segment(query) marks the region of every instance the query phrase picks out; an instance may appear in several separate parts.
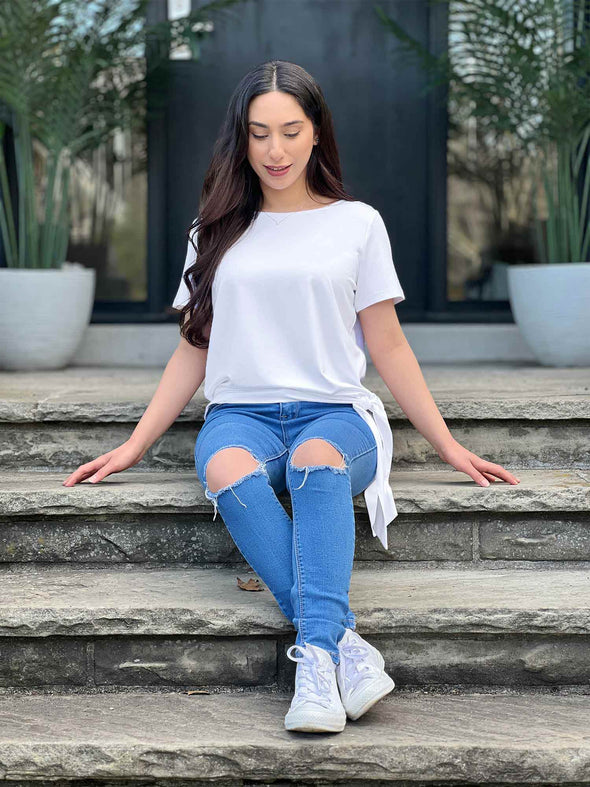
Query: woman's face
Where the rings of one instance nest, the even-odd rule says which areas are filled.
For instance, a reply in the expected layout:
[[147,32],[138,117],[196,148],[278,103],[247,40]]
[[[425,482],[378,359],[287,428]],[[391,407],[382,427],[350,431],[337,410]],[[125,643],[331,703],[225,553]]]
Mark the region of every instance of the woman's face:
[[[260,178],[262,190],[269,189],[285,190],[305,179],[306,168],[314,146],[314,129],[312,123],[294,97],[284,92],[274,91],[257,96],[250,102],[248,116],[249,138],[248,159],[253,169]],[[267,167],[288,166],[287,172],[279,176],[271,175]],[[300,190],[298,185],[295,190]]]

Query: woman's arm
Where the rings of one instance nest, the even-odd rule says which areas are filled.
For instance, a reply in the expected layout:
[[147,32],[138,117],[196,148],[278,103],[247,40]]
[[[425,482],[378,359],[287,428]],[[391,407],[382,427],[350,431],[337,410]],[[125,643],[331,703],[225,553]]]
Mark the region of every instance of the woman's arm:
[[[130,437],[120,446],[80,466],[63,482],[63,486],[72,486],[81,481],[88,479],[95,484],[112,473],[128,469],[139,462],[153,443],[171,426],[202,384],[205,374],[207,350],[192,347],[182,336],[179,344],[167,364],[157,388],[149,404]],[[205,331],[207,339],[210,328],[210,322]]]
[[156,390],[149,404],[130,437],[128,442],[137,445],[145,453],[148,449],[174,422],[190,401],[204,380],[207,355],[207,351],[193,347],[182,337],[178,346],[169,360]]
[[482,486],[489,486],[488,479],[495,481],[494,475],[515,485],[520,480],[499,465],[485,460],[466,449],[453,438],[428,388],[417,360],[401,328],[392,298],[371,305],[358,313],[368,351],[375,366],[391,393],[415,428],[432,444],[441,459],[469,475]]

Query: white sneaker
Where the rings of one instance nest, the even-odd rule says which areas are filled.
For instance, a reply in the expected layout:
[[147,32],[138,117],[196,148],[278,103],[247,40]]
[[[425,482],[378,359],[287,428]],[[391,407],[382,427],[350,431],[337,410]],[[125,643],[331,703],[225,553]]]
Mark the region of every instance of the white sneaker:
[[[295,679],[295,693],[285,719],[285,729],[306,732],[339,732],[344,729],[347,717],[339,692],[336,677],[336,665],[328,651],[318,646],[308,643],[304,645],[292,645],[287,652],[287,656],[293,661],[298,662]],[[295,648],[303,654],[298,657],[291,654]]]
[[336,667],[336,675],[342,701],[348,717],[353,720],[357,719],[378,701],[392,690],[395,685],[394,681],[384,670],[385,661],[381,653],[352,629],[347,628],[338,645],[340,657],[339,663]]

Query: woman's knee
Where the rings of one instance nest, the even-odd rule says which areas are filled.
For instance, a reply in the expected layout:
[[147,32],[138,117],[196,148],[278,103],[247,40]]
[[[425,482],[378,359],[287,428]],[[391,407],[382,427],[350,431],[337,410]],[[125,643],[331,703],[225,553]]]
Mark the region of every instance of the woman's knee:
[[301,443],[293,453],[291,460],[292,466],[299,467],[315,465],[331,465],[337,467],[345,467],[346,463],[343,454],[327,441],[320,438],[311,438]]
[[206,468],[206,482],[210,492],[216,492],[220,489],[232,484],[257,468],[259,463],[250,452],[243,448],[229,447],[220,450],[211,457]]

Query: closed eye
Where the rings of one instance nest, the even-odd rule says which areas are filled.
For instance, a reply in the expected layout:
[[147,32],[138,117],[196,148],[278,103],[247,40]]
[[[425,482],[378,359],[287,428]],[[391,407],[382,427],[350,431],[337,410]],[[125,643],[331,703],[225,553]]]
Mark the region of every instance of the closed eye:
[[[285,136],[289,137],[290,138],[294,138],[298,136],[300,132],[298,132],[294,134],[286,134]],[[265,139],[267,135],[262,136],[253,134],[252,136],[256,139]]]

